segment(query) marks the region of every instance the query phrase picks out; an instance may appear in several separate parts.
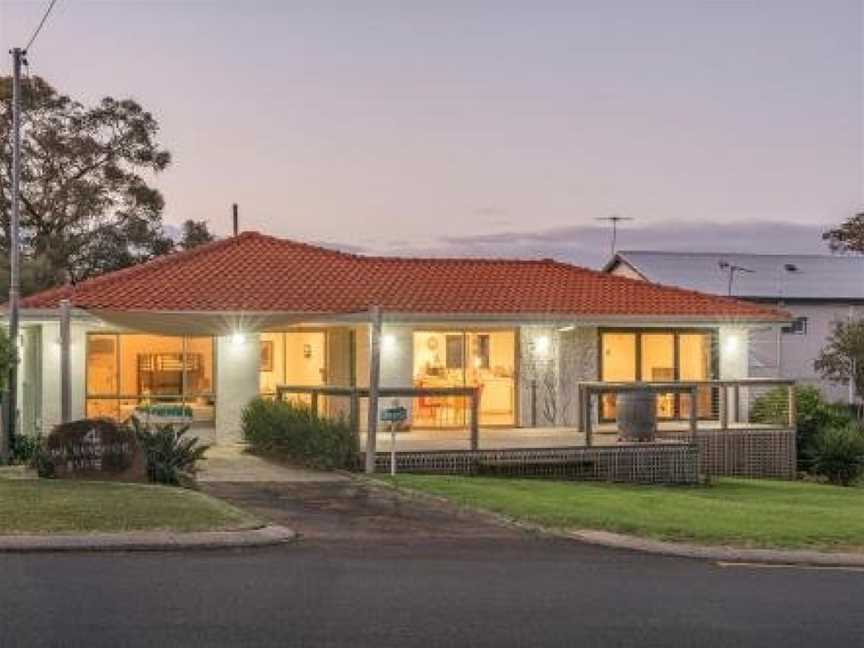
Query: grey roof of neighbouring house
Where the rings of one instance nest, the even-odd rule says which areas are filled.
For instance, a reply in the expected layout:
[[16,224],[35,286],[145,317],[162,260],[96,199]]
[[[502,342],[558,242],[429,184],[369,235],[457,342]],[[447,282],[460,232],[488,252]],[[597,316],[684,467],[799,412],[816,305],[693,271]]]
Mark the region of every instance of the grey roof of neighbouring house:
[[648,281],[687,288],[706,293],[727,294],[729,273],[719,266],[721,261],[751,269],[753,273],[737,272],[733,284],[733,296],[751,298],[820,300],[864,300],[864,256],[801,255],[669,252],[655,251],[621,251],[606,265],[605,270],[610,271],[620,260],[629,265]]

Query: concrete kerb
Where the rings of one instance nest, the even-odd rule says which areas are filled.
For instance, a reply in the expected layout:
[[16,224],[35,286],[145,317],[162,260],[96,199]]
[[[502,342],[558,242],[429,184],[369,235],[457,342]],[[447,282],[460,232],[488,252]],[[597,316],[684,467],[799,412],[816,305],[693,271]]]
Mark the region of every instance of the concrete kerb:
[[297,539],[297,533],[286,527],[277,525],[268,525],[259,528],[233,531],[213,531],[184,533],[167,531],[152,531],[121,533],[103,533],[68,535],[12,535],[0,536],[0,553],[74,552],[147,551],[187,551],[261,548],[287,544]]
[[[733,563],[751,563],[771,565],[791,565],[821,567],[864,567],[864,553],[824,552],[808,550],[756,549],[716,545],[703,545],[662,541],[598,530],[560,530],[518,520],[506,516],[463,504],[456,504],[460,508],[489,521],[552,537],[568,539],[588,544],[616,549],[642,552],[665,556]],[[433,502],[454,504],[452,500],[402,486],[397,486],[381,480],[363,475],[352,474],[353,478],[375,487],[386,489],[403,496],[422,499]]]

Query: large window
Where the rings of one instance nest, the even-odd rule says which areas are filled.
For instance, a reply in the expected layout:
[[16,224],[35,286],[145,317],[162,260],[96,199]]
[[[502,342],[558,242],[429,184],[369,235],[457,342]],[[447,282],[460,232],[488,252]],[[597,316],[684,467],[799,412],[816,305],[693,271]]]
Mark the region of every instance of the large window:
[[143,412],[146,407],[151,413],[189,415],[197,422],[212,422],[214,415],[214,345],[212,337],[187,337],[138,334],[89,334],[87,340],[87,415],[125,419],[137,410]]
[[[602,331],[600,344],[601,378],[604,382],[632,382],[637,381],[654,382],[705,381],[717,378],[718,369],[717,352],[717,332],[712,330],[650,330],[630,331]],[[661,394],[658,398],[658,416],[662,418],[685,418],[689,416],[691,404],[689,395]],[[708,386],[700,388],[697,406],[699,417],[710,417],[712,412],[712,391]],[[615,419],[615,394],[606,394],[603,398],[603,419]]]
[[316,330],[297,330],[293,331],[261,333],[260,392],[269,395],[275,394],[276,386],[280,384],[299,386],[319,386],[327,383],[327,362],[326,335],[324,331]]
[[[414,384],[418,387],[436,387],[479,386],[481,391],[479,421],[483,425],[513,425],[515,421],[515,380],[516,336],[513,330],[461,331],[415,331],[413,339],[414,356],[413,361]],[[444,427],[465,425],[468,420],[467,399],[454,397],[420,397],[415,403],[413,424],[418,427]]]

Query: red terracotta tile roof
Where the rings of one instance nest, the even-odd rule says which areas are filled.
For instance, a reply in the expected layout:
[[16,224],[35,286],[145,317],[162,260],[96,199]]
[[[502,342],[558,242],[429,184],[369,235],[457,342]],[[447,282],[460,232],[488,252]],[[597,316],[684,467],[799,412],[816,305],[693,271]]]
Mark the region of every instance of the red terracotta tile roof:
[[331,314],[365,311],[374,303],[389,312],[457,314],[523,314],[561,316],[662,316],[713,319],[786,320],[787,314],[750,303],[610,275],[551,260],[459,259],[375,257],[350,254],[251,232],[246,233],[168,256],[66,287],[34,294],[21,301],[24,308],[53,308],[66,296],[76,308],[91,310],[138,311],[229,311]]

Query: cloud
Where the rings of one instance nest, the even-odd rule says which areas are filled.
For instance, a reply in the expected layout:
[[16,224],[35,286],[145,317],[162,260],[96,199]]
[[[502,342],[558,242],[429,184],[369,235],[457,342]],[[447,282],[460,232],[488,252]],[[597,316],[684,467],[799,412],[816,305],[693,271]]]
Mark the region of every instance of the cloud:
[[[820,237],[825,226],[763,221],[733,222],[718,224],[693,223],[669,220],[642,226],[619,226],[617,248],[621,250],[632,249],[676,251],[777,253],[828,253]],[[609,259],[611,231],[608,227],[593,225],[576,225],[529,231],[514,230],[473,235],[440,237],[438,244],[445,254],[460,256],[496,256],[530,258],[550,257],[592,267],[600,267]]]
[[[576,225],[541,229],[533,231],[508,230],[471,235],[449,235],[424,243],[393,239],[363,247],[349,244],[325,243],[327,247],[358,253],[422,257],[552,258],[598,269],[610,259],[610,227],[599,225]],[[622,226],[618,232],[618,249],[678,251],[822,254],[830,253],[820,237],[826,225],[805,225],[772,221],[756,221],[709,224],[670,220],[639,226]]]

